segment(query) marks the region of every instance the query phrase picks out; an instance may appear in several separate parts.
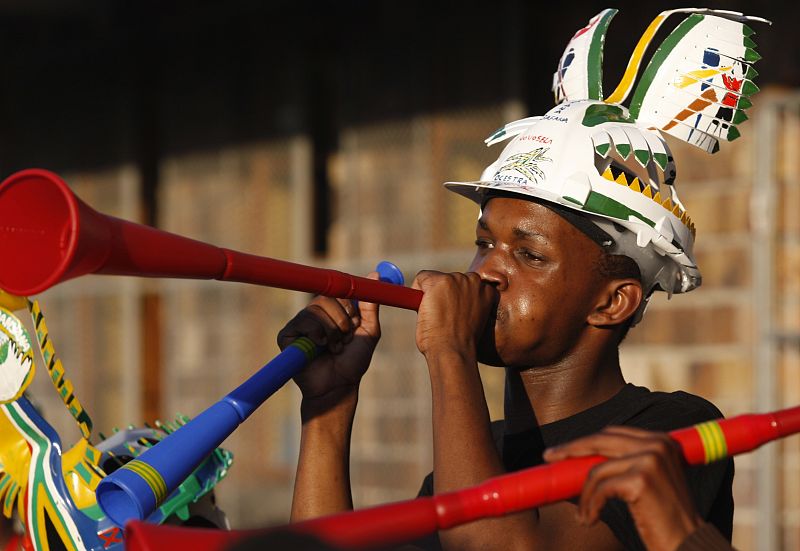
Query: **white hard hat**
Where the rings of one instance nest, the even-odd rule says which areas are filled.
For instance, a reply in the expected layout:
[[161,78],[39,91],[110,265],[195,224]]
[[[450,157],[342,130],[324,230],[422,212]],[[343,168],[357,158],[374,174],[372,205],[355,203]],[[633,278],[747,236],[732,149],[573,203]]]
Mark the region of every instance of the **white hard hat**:
[[[485,140],[488,146],[512,138],[496,161],[487,167],[477,182],[447,182],[444,186],[481,204],[493,192],[515,193],[581,213],[612,238],[606,251],[631,257],[640,269],[645,298],[657,289],[671,293],[688,292],[701,284],[701,276],[693,255],[695,228],[675,189],[676,166],[660,130],[713,153],[721,140],[734,140],[739,134],[735,126],[747,119],[743,111],[751,105],[748,96],[759,89],[749,80],[756,75],[751,65],[758,58],[745,21],[764,21],[725,10],[688,9],[660,13],[642,36],[619,86],[604,102],[602,95],[602,46],[607,27],[616,10],[604,10],[570,40],[554,77],[555,98],[562,102],[546,114],[509,123]],[[674,13],[691,13],[668,37],[653,56],[635,90],[630,109],[621,104],[633,88],[633,81],[648,43],[666,17]],[[638,323],[646,304],[646,299],[633,319]]]
[[[639,263],[647,295],[655,286],[670,293],[689,291],[700,283],[700,275],[692,254],[694,227],[671,182],[675,171],[667,145],[657,134],[633,123],[613,122],[626,118],[627,110],[595,101],[576,101],[559,105],[544,116],[525,120],[524,125],[499,156],[483,173],[480,180],[472,182],[446,182],[446,187],[481,204],[488,191],[504,191],[537,198],[592,215],[595,223],[612,236],[616,244],[610,252],[629,256]],[[632,232],[635,239],[623,240],[614,224]],[[639,249],[652,249],[658,255],[647,254]]]

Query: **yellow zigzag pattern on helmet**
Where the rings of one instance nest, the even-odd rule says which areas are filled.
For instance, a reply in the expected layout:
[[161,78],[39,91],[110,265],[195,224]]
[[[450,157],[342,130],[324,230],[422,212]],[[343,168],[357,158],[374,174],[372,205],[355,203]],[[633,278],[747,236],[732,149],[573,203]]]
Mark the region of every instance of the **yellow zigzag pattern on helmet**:
[[687,212],[680,208],[678,204],[673,204],[670,197],[662,201],[659,191],[654,194],[649,184],[642,188],[640,180],[636,177],[629,183],[624,172],[622,172],[615,178],[609,166],[602,175],[607,180],[623,185],[636,192],[641,194],[657,203],[664,208],[673,214],[689,229],[693,236],[697,233],[695,226]]

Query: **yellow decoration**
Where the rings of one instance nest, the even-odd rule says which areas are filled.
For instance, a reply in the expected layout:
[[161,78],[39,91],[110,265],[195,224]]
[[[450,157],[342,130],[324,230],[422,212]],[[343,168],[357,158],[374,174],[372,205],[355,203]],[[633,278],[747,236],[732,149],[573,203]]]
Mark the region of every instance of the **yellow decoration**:
[[628,185],[627,179],[624,172],[621,172],[620,174],[615,181],[618,183],[627,187]]
[[672,202],[671,202],[670,198],[667,198],[667,199],[663,201],[662,206],[669,211],[671,211],[673,206]]
[[667,16],[659,13],[654,19],[642,35],[636,45],[624,74],[615,91],[603,101],[606,103],[616,104],[623,101],[631,89],[643,56],[647,48],[658,29]]
[[660,194],[660,192],[657,192],[653,198],[653,199],[656,203],[661,204],[662,200]]
[[630,182],[629,188],[638,193],[641,192],[641,188],[639,180],[636,176],[631,183]]
[[0,502],[8,505],[3,507],[3,513],[6,517],[11,518],[14,498],[18,500],[18,509],[24,507],[23,503],[27,484],[31,457],[30,449],[24,437],[16,428],[5,411],[0,410]]
[[701,80],[705,80],[717,75],[717,74],[729,72],[732,69],[731,65],[726,67],[722,67],[718,69],[703,69],[690,71],[690,72],[680,76],[677,80],[675,84],[678,88],[684,88]]
[[51,501],[51,497],[47,493],[44,484],[39,484],[37,488],[37,509],[33,511],[34,518],[39,532],[39,534],[47,534],[45,518],[48,517],[67,551],[77,551],[76,547],[71,543],[72,538],[69,536],[69,532],[57,513],[54,505]]
[[41,353],[51,380],[66,407],[78,424],[83,438],[87,439],[91,436],[92,424],[91,419],[73,392],[73,385],[65,376],[63,366],[55,351],[52,339],[49,335],[46,323],[38,301],[32,301],[29,308],[34,324]]
[[602,175],[604,178],[610,181],[614,181],[613,173],[612,172],[610,167],[608,167]]
[[648,184],[644,189],[642,192],[645,196],[652,199],[653,198],[652,189],[650,185]]
[[26,308],[28,304],[28,301],[26,297],[22,297],[10,294],[0,289],[0,307],[4,308],[12,312],[21,309]]
[[71,495],[73,500],[80,509],[84,509],[97,505],[95,493],[96,488],[100,481],[105,475],[98,465],[102,453],[94,447],[85,439],[81,439],[69,450],[62,456],[62,468],[66,485]]

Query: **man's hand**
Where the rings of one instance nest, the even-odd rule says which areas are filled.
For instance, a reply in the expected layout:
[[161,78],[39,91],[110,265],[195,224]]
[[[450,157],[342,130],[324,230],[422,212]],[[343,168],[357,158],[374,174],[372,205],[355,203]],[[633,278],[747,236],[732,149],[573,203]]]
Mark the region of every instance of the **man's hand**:
[[[362,302],[356,307],[351,301],[318,297],[287,324],[277,337],[282,350],[298,337],[306,336],[319,346],[324,346],[327,350],[294,378],[303,395],[301,410],[302,425],[300,449],[291,513],[292,521],[303,520],[352,509],[349,466],[350,440],[360,381],[367,369],[380,336],[378,305]],[[378,280],[378,274],[372,271],[367,277]]]
[[[282,350],[298,337],[306,336],[319,346],[324,346],[327,350],[294,378],[302,393],[305,401],[322,401],[357,388],[362,377],[366,371],[381,334],[377,304],[361,302],[356,306],[348,300],[317,297],[282,329],[278,336],[278,343]],[[371,279],[378,279],[378,274],[374,271],[367,276]]]
[[589,455],[601,455],[610,459],[606,462],[595,466],[584,484],[579,504],[579,517],[583,523],[593,524],[598,521],[602,508],[608,499],[617,498],[626,502],[643,542],[650,551],[673,551],[703,523],[690,497],[684,472],[684,463],[678,444],[663,433],[656,433],[631,427],[608,427],[601,432],[545,451],[544,458],[549,462]]
[[424,295],[418,313],[416,340],[419,351],[427,357],[430,353],[453,352],[460,354],[469,352],[474,355],[477,343],[498,300],[497,291],[491,283],[481,279],[479,275],[473,272],[465,273],[443,273],[431,271],[422,271],[415,278],[412,287],[423,291]]
[[[490,420],[477,363],[477,345],[493,312],[497,299],[497,290],[476,273],[444,273],[424,271],[418,274],[412,286],[425,292],[418,313],[416,336],[417,345],[427,361],[431,381],[434,452],[434,493],[442,493],[473,485],[505,471],[494,443],[490,428]],[[537,519],[531,512],[525,512],[498,519],[489,519],[439,532],[442,548],[463,550],[482,549],[531,549]]]

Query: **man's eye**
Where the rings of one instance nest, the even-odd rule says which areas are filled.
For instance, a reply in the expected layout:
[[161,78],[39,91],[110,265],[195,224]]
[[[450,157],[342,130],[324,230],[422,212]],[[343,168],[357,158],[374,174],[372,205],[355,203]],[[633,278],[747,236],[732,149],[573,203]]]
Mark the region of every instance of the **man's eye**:
[[485,249],[492,248],[493,244],[489,240],[483,239],[478,239],[475,241],[475,245],[480,249]]
[[541,261],[542,257],[538,254],[526,249],[522,249],[518,251],[519,255],[527,261]]

